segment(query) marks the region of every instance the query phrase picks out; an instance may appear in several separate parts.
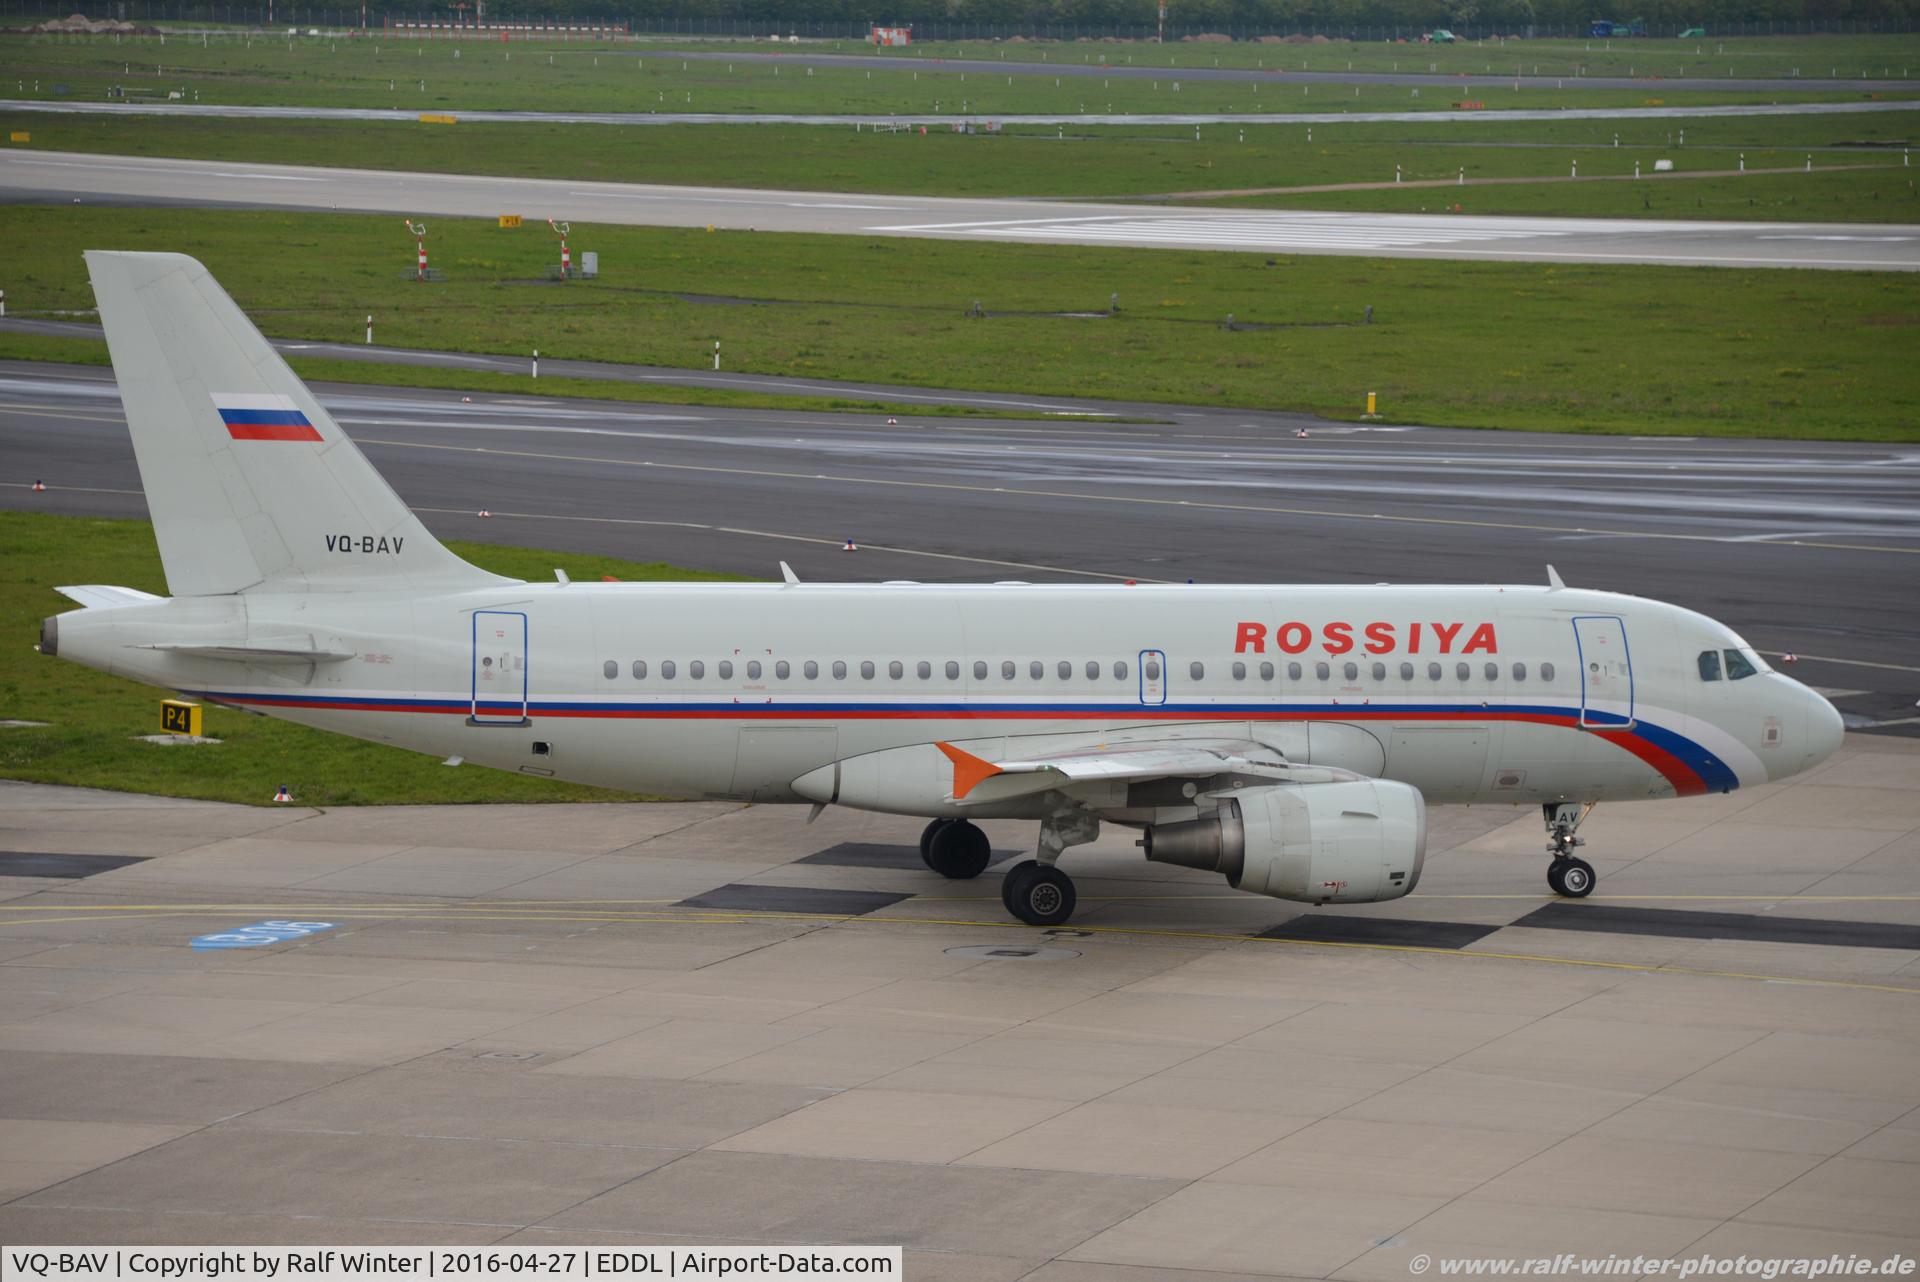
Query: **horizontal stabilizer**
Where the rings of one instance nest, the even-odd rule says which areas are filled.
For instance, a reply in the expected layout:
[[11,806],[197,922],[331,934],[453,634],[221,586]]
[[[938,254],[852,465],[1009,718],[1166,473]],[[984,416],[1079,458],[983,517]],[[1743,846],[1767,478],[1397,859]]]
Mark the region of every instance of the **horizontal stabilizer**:
[[58,586],[54,590],[86,608],[110,608],[161,601],[165,598],[127,587],[107,585]]

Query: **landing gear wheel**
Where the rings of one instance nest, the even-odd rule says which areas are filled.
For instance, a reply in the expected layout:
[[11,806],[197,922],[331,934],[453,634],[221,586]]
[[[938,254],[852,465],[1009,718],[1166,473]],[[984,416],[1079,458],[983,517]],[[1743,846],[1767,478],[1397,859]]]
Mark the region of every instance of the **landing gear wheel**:
[[1003,881],[1002,898],[1010,913],[1027,924],[1035,926],[1058,926],[1069,920],[1077,904],[1077,895],[1071,878],[1057,868],[1027,860],[1011,869]]
[[930,852],[932,840],[936,832],[955,821],[947,819],[934,819],[924,828],[919,840],[919,850],[920,856],[929,869],[933,868]]
[[992,855],[990,841],[984,832],[975,825],[965,820],[953,820],[928,828],[925,861],[932,870],[947,878],[958,880],[977,877],[991,863]]
[[1548,872],[1549,887],[1556,893],[1569,898],[1584,898],[1591,893],[1596,882],[1596,875],[1591,865],[1579,858],[1568,857],[1552,860]]

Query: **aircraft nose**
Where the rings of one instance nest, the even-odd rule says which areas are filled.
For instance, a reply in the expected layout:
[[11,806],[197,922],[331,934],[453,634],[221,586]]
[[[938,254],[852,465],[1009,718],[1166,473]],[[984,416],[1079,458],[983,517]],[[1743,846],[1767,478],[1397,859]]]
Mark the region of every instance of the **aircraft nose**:
[[1807,703],[1807,767],[1817,764],[1831,756],[1843,744],[1844,724],[1839,713],[1826,698],[1809,689],[1804,692]]

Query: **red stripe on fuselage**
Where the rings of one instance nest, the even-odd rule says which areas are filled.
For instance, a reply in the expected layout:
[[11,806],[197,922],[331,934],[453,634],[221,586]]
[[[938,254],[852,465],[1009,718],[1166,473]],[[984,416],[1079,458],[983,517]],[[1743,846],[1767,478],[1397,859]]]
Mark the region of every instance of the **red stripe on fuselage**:
[[226,425],[232,439],[251,441],[296,441],[321,442],[325,438],[310,424],[291,424],[230,422]]
[[[1024,712],[1002,709],[850,709],[810,709],[803,705],[746,704],[721,708],[657,710],[637,707],[552,709],[528,708],[529,717],[677,720],[743,720],[773,718],[784,720],[1106,720],[1162,720],[1191,722],[1206,719],[1189,710],[1144,707],[1120,715],[1109,709],[1049,709]],[[1494,710],[1424,712],[1413,716],[1403,711],[1377,711],[1364,706],[1338,706],[1332,711],[1325,710],[1238,715],[1226,719],[1269,722],[1345,720],[1444,721],[1515,721],[1574,729],[1580,725],[1572,715]],[[1664,777],[1679,796],[1703,795],[1710,790],[1700,773],[1675,755],[1630,730],[1584,730],[1640,758]],[[468,705],[428,706],[376,701],[332,701],[322,704],[263,696],[250,696],[225,702],[319,710],[406,712],[467,716],[472,710]],[[505,715],[511,708],[493,710],[496,715]]]

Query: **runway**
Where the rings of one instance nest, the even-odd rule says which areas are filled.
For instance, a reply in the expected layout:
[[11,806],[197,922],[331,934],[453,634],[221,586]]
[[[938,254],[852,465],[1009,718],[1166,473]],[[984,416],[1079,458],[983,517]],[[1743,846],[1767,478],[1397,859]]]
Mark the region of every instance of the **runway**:
[[[0,1239],[18,1242],[904,1244],[907,1277],[992,1282],[1183,1278],[1402,1279],[1447,1258],[1911,1257],[1920,1180],[1920,743],[1855,735],[1814,774],[1723,797],[1600,807],[1583,829],[1602,880],[1593,900],[1549,902],[1538,815],[1505,807],[1436,808],[1421,886],[1394,903],[1317,909],[1230,891],[1218,877],[1143,862],[1123,829],[1067,854],[1082,897],[1072,926],[1044,933],[1006,921],[995,876],[948,882],[918,864],[917,821],[829,809],[811,826],[797,807],[712,805],[242,807],[0,782]],[[1024,853],[1032,825],[988,822],[997,859]]]
[[[1637,593],[1693,607],[1729,623],[1764,651],[1802,655],[1794,674],[1830,692],[1853,726],[1920,734],[1919,599],[1904,589],[1920,565],[1920,452],[1912,447],[1764,441],[1643,439],[1340,426],[1282,415],[1158,406],[1164,424],[926,420],[889,426],[870,416],[566,401],[316,384],[315,392],[404,498],[440,536],[601,553],[771,579],[784,558],[806,579],[1133,579],[1184,582],[1542,582],[1550,562],[1569,584]],[[146,508],[109,371],[12,363],[0,367],[0,444],[11,464],[0,507],[140,517]],[[1053,399],[1034,409],[1124,411],[1132,407]]]
[[417,216],[516,213],[613,224],[742,228],[771,231],[1259,252],[1486,260],[1913,271],[1920,268],[1920,226],[1482,217],[1193,209],[1029,200],[878,196],[483,177],[9,150],[0,151],[0,200],[149,201],[283,209],[385,211]]

